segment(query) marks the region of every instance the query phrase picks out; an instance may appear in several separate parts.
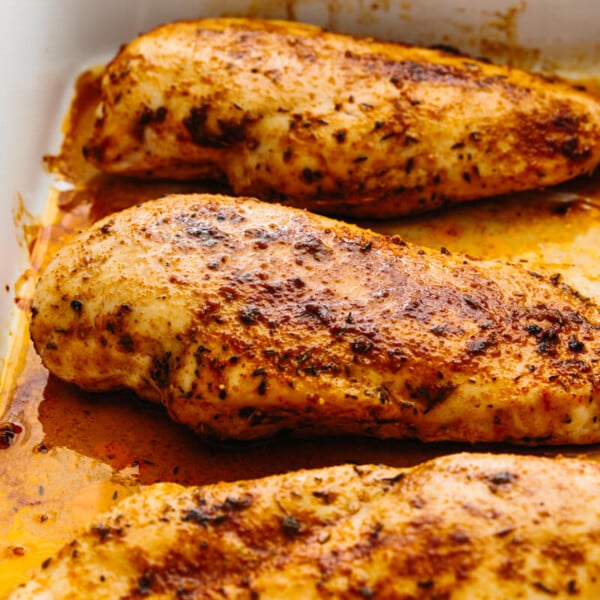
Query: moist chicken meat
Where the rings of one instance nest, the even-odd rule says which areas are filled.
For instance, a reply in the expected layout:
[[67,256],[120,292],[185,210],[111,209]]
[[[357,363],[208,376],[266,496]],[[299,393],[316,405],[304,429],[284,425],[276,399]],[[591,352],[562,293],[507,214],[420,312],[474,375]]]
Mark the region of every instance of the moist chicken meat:
[[207,19],[166,24],[128,43],[106,68],[102,83],[102,97],[93,134],[83,150],[88,159],[103,171],[146,177],[218,179],[228,181],[234,193],[278,201],[324,213],[375,218],[395,217],[477,198],[552,185],[590,171],[600,162],[600,100],[569,85],[504,66],[498,66],[445,52],[332,33],[300,23],[246,19]]
[[251,439],[292,432],[299,435],[347,433],[390,438],[568,444],[600,442],[600,319],[598,306],[567,286],[558,275],[546,275],[501,261],[471,258],[407,244],[397,236],[387,236],[293,208],[242,198],[213,195],[173,195],[133,207],[100,221],[58,251],[40,279],[33,299],[31,335],[45,366],[56,376],[93,392],[129,388],[142,397],[164,404],[172,418],[211,438]]
[[406,470],[382,466],[339,466],[288,473],[251,481],[185,488],[173,483],[156,484],[119,503],[110,514],[101,516],[88,529],[46,562],[29,583],[11,595],[11,600],[50,600],[122,598],[339,598],[486,599],[567,597],[600,598],[600,466],[591,461],[467,453],[443,457]]

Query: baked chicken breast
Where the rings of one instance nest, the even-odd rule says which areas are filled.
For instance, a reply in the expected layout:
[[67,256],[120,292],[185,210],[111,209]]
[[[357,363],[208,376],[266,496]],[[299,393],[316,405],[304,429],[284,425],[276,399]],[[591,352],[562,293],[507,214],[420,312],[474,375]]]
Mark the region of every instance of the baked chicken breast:
[[146,177],[186,179],[205,178],[228,181],[234,193],[282,202],[319,212],[357,217],[384,218],[410,214],[476,198],[551,185],[592,170],[600,161],[600,100],[564,83],[440,51],[335,34],[300,23],[246,19],[208,19],[167,24],[127,44],[107,67],[102,82],[102,98],[93,135],[83,150],[87,158],[103,171]]
[[57,252],[39,281],[33,300],[31,334],[44,364],[57,377],[94,391],[130,388],[142,397],[165,404],[172,418],[211,438],[252,439],[292,431],[300,435],[344,433],[427,440],[504,441],[556,444],[600,443],[600,315],[598,307],[562,283],[559,275],[547,276],[499,261],[479,260],[405,244],[399,237],[389,237],[300,210],[250,199],[211,195],[174,195],[133,207],[99,222]]
[[442,457],[409,469],[348,465],[288,473],[251,481],[186,488],[170,483],[156,484],[119,503],[111,513],[103,516],[53,558],[46,560],[32,580],[12,595],[10,600],[108,599],[127,598],[299,598],[490,599],[568,597],[592,599],[600,597],[600,464],[589,461],[508,455],[461,454]]

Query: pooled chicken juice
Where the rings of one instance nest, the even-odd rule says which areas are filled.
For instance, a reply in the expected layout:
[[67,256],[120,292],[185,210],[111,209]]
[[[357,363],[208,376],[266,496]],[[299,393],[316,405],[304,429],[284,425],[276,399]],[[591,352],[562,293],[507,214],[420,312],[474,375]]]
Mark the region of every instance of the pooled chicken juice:
[[[347,462],[384,463],[393,466],[410,466],[430,458],[459,451],[481,450],[600,456],[598,447],[525,448],[451,443],[424,444],[410,441],[383,441],[360,438],[338,438],[298,440],[280,439],[250,444],[207,444],[186,428],[171,421],[162,407],[151,405],[126,392],[99,394],[88,393],[48,375],[28,339],[26,328],[18,342],[20,360],[15,362],[13,389],[2,419],[19,427],[0,453],[0,526],[5,533],[0,548],[0,595],[26,579],[27,570],[38,565],[73,535],[74,530],[142,485],[158,481],[198,484],[258,477],[306,467],[319,467]],[[400,235],[406,241],[432,248],[482,257],[498,257],[525,264],[534,271],[551,275],[561,272],[563,279],[591,298],[600,299],[600,177],[597,173],[548,190],[484,200],[425,215],[391,221],[358,223],[381,232]],[[65,122],[65,140],[60,156],[45,161],[62,184],[50,192],[45,222],[39,223],[38,235],[31,247],[32,266],[28,277],[35,278],[54,253],[77,232],[105,216],[145,200],[175,192],[228,191],[222,184],[149,182],[100,174],[83,159],[80,148],[90,133],[98,100],[98,69],[79,77],[73,104]],[[26,316],[32,298],[26,293],[18,299]]]

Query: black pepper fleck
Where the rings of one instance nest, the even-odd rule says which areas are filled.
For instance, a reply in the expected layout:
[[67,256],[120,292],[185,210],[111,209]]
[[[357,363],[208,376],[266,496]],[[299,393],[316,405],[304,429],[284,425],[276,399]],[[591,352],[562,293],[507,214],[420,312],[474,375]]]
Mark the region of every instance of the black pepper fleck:
[[569,350],[573,352],[578,353],[582,352],[585,348],[585,347],[584,343],[574,337],[573,337],[568,341],[568,346]]
[[81,300],[75,299],[71,301],[70,305],[73,310],[79,313],[80,313],[83,307],[83,303]]
[[292,537],[297,535],[300,531],[301,527],[300,523],[295,517],[287,515],[282,521],[282,528],[285,534]]
[[367,338],[363,336],[356,338],[351,344],[352,351],[358,354],[365,354],[369,352],[373,347],[373,342]]

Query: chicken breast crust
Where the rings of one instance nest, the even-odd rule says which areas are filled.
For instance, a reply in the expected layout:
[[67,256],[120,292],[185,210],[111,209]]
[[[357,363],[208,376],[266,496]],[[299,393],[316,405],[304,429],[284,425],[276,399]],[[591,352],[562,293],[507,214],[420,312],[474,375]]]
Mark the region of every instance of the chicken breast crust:
[[600,464],[591,461],[524,456],[462,453],[439,458],[409,469],[347,465],[300,471],[248,481],[187,488],[171,483],[156,484],[124,500],[61,550],[57,557],[47,560],[29,583],[11,595],[11,600],[106,598],[291,598],[486,599],[572,597],[592,600],[600,597]]
[[323,213],[374,218],[396,217],[477,198],[552,185],[592,170],[600,161],[600,100],[574,87],[517,70],[439,51],[325,32],[319,28],[292,22],[245,19],[208,19],[167,24],[127,44],[107,67],[102,82],[102,98],[95,129],[83,153],[103,171],[146,177],[224,179],[235,193],[277,201]]
[[292,431],[299,435],[342,433],[427,440],[512,441],[528,443],[579,444],[600,442],[600,315],[598,307],[562,283],[559,274],[547,277],[519,266],[420,248],[358,227],[295,209],[250,199],[211,195],[174,195],[133,207],[100,221],[56,253],[39,282],[33,299],[31,335],[45,366],[58,377],[94,392],[128,387],[142,397],[163,403],[174,419],[211,438],[252,439]]

